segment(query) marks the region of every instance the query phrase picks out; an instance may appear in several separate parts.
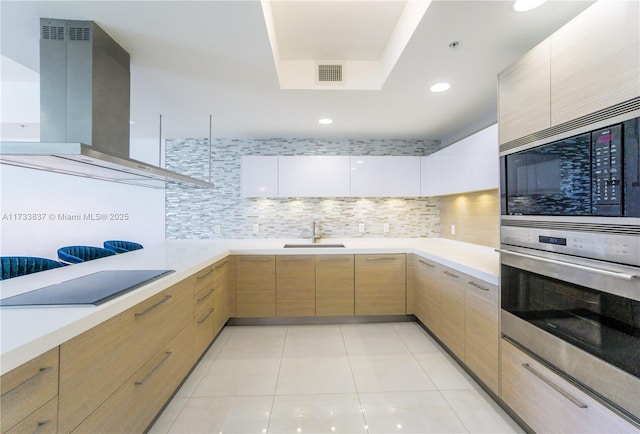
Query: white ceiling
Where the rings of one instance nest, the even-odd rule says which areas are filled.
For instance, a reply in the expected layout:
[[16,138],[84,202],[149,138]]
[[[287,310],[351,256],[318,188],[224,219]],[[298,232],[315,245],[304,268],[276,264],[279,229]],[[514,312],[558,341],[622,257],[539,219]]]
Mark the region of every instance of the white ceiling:
[[[281,90],[261,4],[257,1],[1,1],[1,54],[38,72],[39,17],[94,20],[131,54],[131,134],[134,139],[157,139],[159,118],[162,113],[164,137],[208,137],[209,115],[213,115],[213,136],[220,138],[381,138],[441,139],[446,144],[472,133],[496,121],[496,77],[498,73],[591,4],[591,1],[552,1],[535,10],[525,13],[514,13],[511,1],[433,1],[380,90]],[[401,13],[403,1],[290,2],[287,9],[276,3],[274,18],[279,30],[281,56],[293,58],[334,56],[347,58],[376,56],[393,30],[393,23]],[[429,92],[428,87],[439,80],[452,83],[451,90],[438,94]],[[333,125],[321,126],[316,120],[326,117],[334,119]],[[461,42],[456,50],[448,48],[451,41]],[[1,72],[3,82],[8,81],[4,68]],[[308,17],[298,21],[301,11]]]

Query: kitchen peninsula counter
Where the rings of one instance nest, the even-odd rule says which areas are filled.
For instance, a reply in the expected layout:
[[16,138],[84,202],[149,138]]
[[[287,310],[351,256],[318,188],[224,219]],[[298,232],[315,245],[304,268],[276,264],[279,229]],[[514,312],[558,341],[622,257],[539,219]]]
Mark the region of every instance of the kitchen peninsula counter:
[[309,240],[295,239],[192,240],[168,240],[160,245],[105,258],[11,279],[0,281],[0,294],[2,298],[8,297],[104,270],[169,269],[175,272],[117,297],[98,306],[80,306],[0,308],[0,374],[4,374],[15,368],[158,293],[229,255],[369,254],[410,253],[435,261],[466,274],[496,285],[498,281],[499,267],[499,255],[491,248],[439,238],[369,238],[365,239],[326,239],[321,242],[345,244],[345,248],[284,248],[284,243],[303,244]]

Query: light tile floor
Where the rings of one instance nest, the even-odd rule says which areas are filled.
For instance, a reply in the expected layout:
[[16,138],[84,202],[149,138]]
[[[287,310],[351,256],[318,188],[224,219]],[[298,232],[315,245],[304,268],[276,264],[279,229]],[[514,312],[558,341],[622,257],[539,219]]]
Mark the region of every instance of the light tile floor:
[[151,429],[151,433],[412,433],[522,433],[521,429],[429,335],[414,322],[373,324],[230,327],[225,328]]

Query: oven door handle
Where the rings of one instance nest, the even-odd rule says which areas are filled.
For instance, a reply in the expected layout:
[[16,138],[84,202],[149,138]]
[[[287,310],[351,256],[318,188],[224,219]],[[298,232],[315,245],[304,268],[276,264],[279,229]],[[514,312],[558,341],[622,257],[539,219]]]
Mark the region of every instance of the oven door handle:
[[623,280],[630,281],[640,277],[639,275],[612,271],[581,265],[569,262],[546,258],[502,249],[495,249],[496,252],[502,253],[525,258],[567,267],[597,274]]

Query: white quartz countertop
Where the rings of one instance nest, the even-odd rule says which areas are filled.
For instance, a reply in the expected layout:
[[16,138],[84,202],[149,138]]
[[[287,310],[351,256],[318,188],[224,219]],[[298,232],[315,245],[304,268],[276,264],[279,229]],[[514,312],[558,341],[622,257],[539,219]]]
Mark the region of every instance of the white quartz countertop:
[[169,269],[175,272],[124,294],[98,306],[0,308],[0,375],[7,372],[118,314],[228,255],[267,254],[365,254],[412,253],[430,259],[474,277],[498,285],[499,255],[491,248],[439,238],[370,238],[366,239],[328,239],[321,242],[330,244],[343,243],[345,248],[283,248],[285,244],[307,244],[309,240],[295,239],[186,240],[169,240],[158,246],[38,273],[0,281],[0,297],[4,298],[104,270]]

